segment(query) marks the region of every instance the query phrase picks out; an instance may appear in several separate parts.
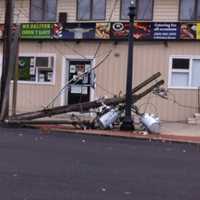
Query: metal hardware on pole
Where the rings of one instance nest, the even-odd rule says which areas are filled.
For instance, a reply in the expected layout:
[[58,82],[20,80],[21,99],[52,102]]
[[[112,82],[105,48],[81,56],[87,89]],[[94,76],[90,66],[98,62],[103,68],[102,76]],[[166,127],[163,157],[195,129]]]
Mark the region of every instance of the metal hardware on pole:
[[133,70],[133,50],[134,40],[133,36],[134,30],[134,20],[136,13],[136,1],[131,1],[131,3],[129,9],[129,27],[128,46],[128,60],[127,71],[126,88],[126,92],[125,111],[125,117],[120,128],[121,130],[125,130],[129,131],[130,130],[134,130],[134,126],[133,121],[131,114],[132,104],[133,100],[132,99],[132,88]]

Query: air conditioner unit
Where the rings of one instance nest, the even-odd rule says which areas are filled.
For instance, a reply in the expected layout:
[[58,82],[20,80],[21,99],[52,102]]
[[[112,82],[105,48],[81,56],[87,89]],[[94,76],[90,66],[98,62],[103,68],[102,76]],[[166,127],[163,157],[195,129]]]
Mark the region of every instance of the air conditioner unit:
[[45,68],[52,68],[53,67],[53,63],[54,59],[53,57],[36,57],[35,65],[36,67]]

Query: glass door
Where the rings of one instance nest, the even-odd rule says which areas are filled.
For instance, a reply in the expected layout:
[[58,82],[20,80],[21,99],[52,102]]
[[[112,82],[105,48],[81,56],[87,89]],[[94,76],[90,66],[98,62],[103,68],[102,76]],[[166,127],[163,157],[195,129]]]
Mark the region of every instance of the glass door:
[[[74,61],[69,61],[69,65],[68,80],[70,83],[68,89],[68,104],[72,104],[85,102],[90,101],[90,96],[91,78],[91,72],[89,71],[91,68],[91,61],[83,60],[79,61],[81,60],[76,61],[72,60]],[[88,73],[84,73],[87,72],[88,70]]]

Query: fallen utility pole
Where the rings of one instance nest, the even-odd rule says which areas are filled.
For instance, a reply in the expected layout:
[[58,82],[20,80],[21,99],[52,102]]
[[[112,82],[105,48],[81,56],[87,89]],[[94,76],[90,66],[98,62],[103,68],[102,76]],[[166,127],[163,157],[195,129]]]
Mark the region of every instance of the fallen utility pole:
[[[93,101],[91,102],[87,102],[76,104],[61,106],[55,107],[50,109],[45,109],[33,112],[25,113],[14,116],[11,120],[30,120],[37,119],[45,117],[49,117],[55,115],[71,112],[79,112],[80,110],[84,112],[84,111],[88,111],[91,109],[97,108],[103,105],[101,104],[103,103],[109,106],[110,105],[115,106],[121,103],[123,103],[125,102],[125,98],[124,96],[122,97],[117,97],[104,99],[100,101],[100,100]],[[164,82],[165,81],[161,80],[159,81],[147,89],[142,92],[138,94],[133,94],[133,98],[134,96],[132,103],[135,103],[142,98],[148,94],[153,91],[154,88],[159,87],[159,86],[164,84]]]
[[138,85],[132,89],[132,94],[136,93],[138,91],[150,83],[162,75],[160,74],[162,73],[158,72],[154,74],[144,81],[142,82]]
[[8,117],[9,111],[9,96],[10,82],[12,75],[10,75],[10,73],[12,74],[11,58],[12,56],[11,52],[12,48],[11,46],[12,40],[13,17],[14,0],[5,0],[6,9],[5,16],[5,24],[3,38],[4,38],[3,49],[3,65],[1,81],[1,85],[0,104],[0,120],[3,121],[4,121],[4,119]]
[[[144,81],[132,89],[132,94],[136,93],[138,91],[150,83],[155,80],[162,75],[160,74],[162,73],[158,72],[154,74]],[[12,116],[11,119],[23,118],[30,115],[30,117],[33,113],[36,114],[38,112],[42,112],[40,111],[36,111],[34,112],[30,112],[19,114],[16,116]],[[48,110],[48,108],[47,108],[42,111],[44,111]]]
[[64,124],[73,125],[75,126],[80,125],[78,126],[83,125],[87,125],[92,123],[88,120],[79,120],[81,121],[73,120],[5,120],[5,122],[9,124],[20,125],[42,125],[49,124],[47,125],[53,124],[51,125]]

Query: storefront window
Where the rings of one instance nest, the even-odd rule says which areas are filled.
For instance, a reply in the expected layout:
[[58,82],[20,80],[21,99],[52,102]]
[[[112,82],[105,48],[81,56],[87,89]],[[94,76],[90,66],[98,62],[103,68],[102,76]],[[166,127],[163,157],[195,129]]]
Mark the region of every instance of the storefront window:
[[[136,19],[141,20],[152,20],[153,16],[153,0],[137,0],[136,3],[137,10],[136,14],[136,16],[137,14]],[[121,19],[129,19],[128,15],[129,11],[130,4],[131,0],[121,0]]]
[[200,59],[192,58],[172,58],[171,75],[171,77],[170,86],[175,87],[199,87],[200,85],[200,78],[199,80],[200,74]]
[[57,4],[57,0],[31,0],[30,3],[30,21],[56,21]]
[[106,11],[106,0],[100,0],[102,1],[96,0],[77,0],[77,19],[80,20],[103,20],[105,19]]
[[19,67],[18,80],[31,82],[42,83],[46,83],[53,82],[54,64],[54,57],[25,57],[21,56],[23,57],[19,57]]

